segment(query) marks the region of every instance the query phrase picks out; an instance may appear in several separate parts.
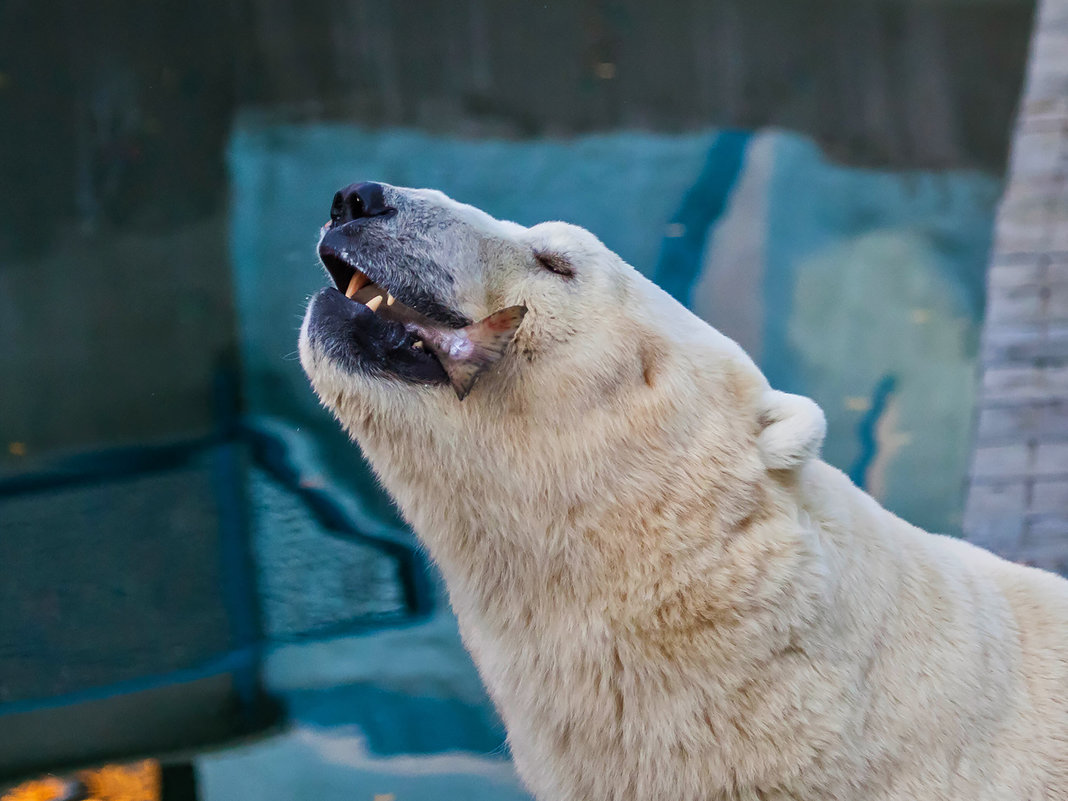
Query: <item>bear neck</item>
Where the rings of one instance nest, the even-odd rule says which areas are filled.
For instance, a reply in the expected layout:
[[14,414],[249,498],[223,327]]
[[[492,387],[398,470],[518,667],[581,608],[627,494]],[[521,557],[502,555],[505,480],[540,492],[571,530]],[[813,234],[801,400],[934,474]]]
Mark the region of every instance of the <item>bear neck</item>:
[[[699,403],[677,387],[653,398],[651,407],[593,411],[577,418],[532,422],[522,416],[480,414],[476,406],[463,406],[447,420],[421,416],[398,423],[368,414],[355,434],[380,478],[441,568],[460,622],[501,638],[532,635],[542,620],[602,610],[601,627],[659,626],[656,614],[685,615],[685,610],[665,611],[673,599],[721,579],[722,586],[709,602],[724,612],[745,601],[738,593],[753,592],[766,553],[783,551],[782,532],[798,528],[791,487],[770,483],[755,446],[756,430],[739,424],[740,412],[729,404]],[[735,393],[741,406],[750,406],[748,387]],[[696,615],[717,614],[708,609],[692,611]]]
[[[522,416],[479,414],[477,406],[460,405],[445,417],[417,414],[400,422],[385,415],[364,414],[350,428],[388,489],[442,571],[464,641],[505,724],[518,770],[542,798],[670,797],[669,786],[641,793],[628,786],[634,763],[666,758],[648,730],[669,734],[696,726],[700,737],[729,735],[748,714],[752,687],[774,688],[792,680],[782,673],[782,654],[805,653],[811,621],[820,618],[824,578],[817,539],[798,500],[800,475],[765,469],[756,446],[759,426],[746,415],[761,387],[746,381],[705,404],[709,390],[689,375],[685,385],[669,386],[647,406],[532,423]],[[796,755],[779,753],[787,732],[769,724],[762,739],[710,747],[704,754],[708,787],[729,790],[737,782],[737,755],[744,746],[771,775],[792,771]],[[602,777],[610,786],[585,786],[592,763],[618,765]],[[667,691],[681,706],[663,703]]]

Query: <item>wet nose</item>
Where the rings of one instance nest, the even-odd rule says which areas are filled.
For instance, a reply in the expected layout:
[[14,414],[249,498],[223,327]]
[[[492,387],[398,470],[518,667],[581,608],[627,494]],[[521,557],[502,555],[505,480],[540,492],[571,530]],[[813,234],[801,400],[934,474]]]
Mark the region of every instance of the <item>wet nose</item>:
[[363,182],[349,185],[336,193],[331,207],[330,216],[332,222],[335,226],[346,223],[355,219],[381,216],[394,210],[386,204],[383,185],[372,182]]

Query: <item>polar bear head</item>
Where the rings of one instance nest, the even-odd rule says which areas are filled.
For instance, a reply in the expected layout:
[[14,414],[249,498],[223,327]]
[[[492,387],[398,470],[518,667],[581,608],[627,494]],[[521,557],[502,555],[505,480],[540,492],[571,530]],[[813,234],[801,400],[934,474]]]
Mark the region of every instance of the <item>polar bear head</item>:
[[[532,479],[531,492],[545,500],[555,479],[572,485],[602,480],[604,463],[618,479],[639,475],[639,461],[651,471],[708,457],[719,465],[759,464],[763,470],[794,470],[817,454],[824,432],[823,413],[808,399],[773,391],[760,371],[741,349],[642,276],[586,230],[558,221],[528,227],[501,220],[433,191],[362,182],[337,193],[318,251],[333,284],[311,298],[300,336],[301,362],[318,396],[362,446],[392,493],[403,496],[403,486],[427,482],[417,471],[458,476],[469,470],[482,476],[518,469]],[[504,308],[526,310],[498,357],[462,399],[452,390],[442,354],[423,343],[425,331],[460,332]]]

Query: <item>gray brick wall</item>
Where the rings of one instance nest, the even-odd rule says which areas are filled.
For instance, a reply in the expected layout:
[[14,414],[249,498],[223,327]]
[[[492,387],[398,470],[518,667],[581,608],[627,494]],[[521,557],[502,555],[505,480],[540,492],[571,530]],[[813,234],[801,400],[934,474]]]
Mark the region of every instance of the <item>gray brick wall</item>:
[[968,539],[1012,559],[1068,574],[1068,0],[1043,0],[1034,25],[1026,84],[1018,112],[1006,192],[1001,203],[987,283],[987,308],[980,355],[981,384],[978,401],[976,436],[963,528]]

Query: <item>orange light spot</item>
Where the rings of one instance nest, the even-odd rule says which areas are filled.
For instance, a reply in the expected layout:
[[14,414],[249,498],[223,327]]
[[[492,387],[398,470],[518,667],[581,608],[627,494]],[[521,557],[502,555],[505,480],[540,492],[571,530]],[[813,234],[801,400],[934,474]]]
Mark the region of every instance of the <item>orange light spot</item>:
[[93,770],[82,771],[71,777],[47,777],[26,782],[9,790],[0,797],[0,801],[56,801],[69,797],[73,789],[80,784],[88,794],[87,801],[158,801],[161,797],[162,781],[159,763],[154,760],[147,760],[126,765],[109,765]]
[[43,779],[25,782],[9,790],[1,797],[0,801],[52,801],[63,796],[68,786],[67,782],[54,777],[48,777]]
[[129,765],[109,765],[98,769],[79,773],[78,777],[87,788],[91,797],[100,801],[157,801],[161,794],[161,770],[158,762],[154,760],[147,760]]

